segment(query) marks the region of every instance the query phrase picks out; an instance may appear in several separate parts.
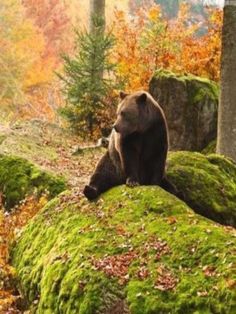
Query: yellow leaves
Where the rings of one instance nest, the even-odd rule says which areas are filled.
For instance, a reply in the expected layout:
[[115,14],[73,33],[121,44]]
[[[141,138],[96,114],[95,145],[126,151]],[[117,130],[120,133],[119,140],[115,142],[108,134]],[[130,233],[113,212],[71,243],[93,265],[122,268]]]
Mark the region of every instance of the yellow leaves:
[[181,21],[186,21],[186,18],[187,20],[190,14],[190,4],[186,3],[188,2],[183,2],[180,4],[180,8],[178,12],[178,20]]
[[24,85],[25,89],[42,84],[46,84],[51,82],[53,80],[54,74],[53,69],[54,71],[54,58],[52,57],[50,58],[45,59],[47,60],[41,60],[39,59],[30,65],[26,74],[25,77]]
[[[38,199],[33,196],[29,197],[18,206],[13,213],[8,214],[4,214],[3,209],[0,210],[0,313],[19,313],[15,308],[15,304],[20,296],[15,296],[16,288],[12,286],[13,279],[16,274],[15,269],[8,264],[9,256],[9,245],[15,238],[20,229],[47,203],[47,197],[43,196]],[[14,291],[11,290],[11,287],[14,288]]]
[[[39,61],[44,50],[45,45],[43,35],[38,32],[30,23],[25,23],[23,29],[17,31],[19,32],[24,30],[21,36],[18,33],[18,41],[15,41],[15,50],[14,55],[15,53],[16,58],[20,59],[25,66],[25,69],[23,77],[23,88],[26,88],[31,85],[40,84],[42,80],[42,65],[38,68]],[[49,71],[48,67],[44,67],[47,71],[46,75],[48,75]],[[33,75],[34,79],[30,76]]]
[[[7,263],[8,257],[8,244],[14,239],[16,231],[23,227],[29,220],[31,218],[45,205],[47,201],[47,197],[43,196],[38,199],[34,196],[30,196],[24,201],[18,207],[15,212],[4,216],[3,210],[0,211],[0,259],[1,263]],[[7,269],[10,270],[9,266],[7,264]]]
[[[38,116],[42,113],[51,120],[54,115],[48,101],[49,95],[54,88],[54,72],[60,64],[60,51],[70,49],[71,45],[70,40],[70,22],[75,25],[81,24],[85,27],[89,12],[89,4],[87,0],[65,0],[66,6],[58,0],[54,0],[57,5],[55,17],[44,0],[30,0],[26,1],[14,0],[1,0],[0,13],[1,18],[0,25],[0,99],[5,101],[1,103],[6,107],[12,104],[17,104],[19,115]],[[166,22],[162,17],[160,7],[156,5],[148,9],[143,8],[129,15],[130,4],[128,0],[115,1],[111,0],[106,3],[107,25],[113,18],[112,29],[117,41],[113,51],[112,59],[117,65],[117,75],[129,90],[146,89],[149,81],[156,69],[163,68],[182,73],[188,72],[215,80],[219,80],[220,48],[220,34],[222,22],[222,11],[214,9],[210,10],[209,18],[205,23],[205,28],[209,32],[201,37],[195,35],[201,24],[190,22],[190,6],[186,4],[181,4],[177,19]],[[70,12],[71,21],[67,24],[67,11]],[[62,21],[58,16],[64,17],[64,25]],[[34,92],[40,86],[41,91]],[[52,15],[54,19],[46,18]],[[37,2],[37,13],[35,7]],[[59,103],[63,102],[61,97]]]
[[[22,113],[28,104],[33,109],[37,104],[27,92],[36,86],[43,86],[43,91],[46,84],[54,82],[55,76],[54,70],[58,67],[60,59],[60,51],[71,47],[70,34],[67,30],[68,22],[66,14],[63,10],[64,6],[59,0],[49,4],[55,9],[51,13],[45,0],[39,1],[31,0],[27,1],[13,0],[1,0],[0,13],[1,18],[0,25],[0,84],[1,88],[0,97],[5,116],[6,114],[11,120],[12,114],[12,110],[17,110],[18,118],[22,118]],[[28,14],[28,10],[32,5],[32,15]],[[38,21],[38,13],[40,13],[43,20]],[[34,116],[38,116],[38,108],[35,109]],[[34,1],[37,2],[37,11],[35,10]],[[16,111],[12,115],[16,117]],[[49,94],[49,87],[46,93]],[[64,43],[66,43],[66,47],[63,47]],[[52,110],[49,111],[51,116]],[[31,117],[33,112],[30,112]]]
[[161,17],[161,11],[160,6],[154,6],[152,7],[151,7],[148,13],[148,17],[150,21],[155,21]]
[[[204,76],[216,81],[219,81],[220,47],[221,38],[222,12],[216,9],[210,11],[207,20],[193,23],[188,4],[182,4],[177,18],[170,21],[166,21],[161,18],[160,8],[156,6],[151,7],[149,11],[139,10],[134,19],[120,11],[115,11],[115,19],[113,29],[117,41],[114,48],[113,59],[118,65],[117,72],[123,82],[125,82],[127,90],[134,90],[148,87],[148,83],[155,71],[160,68],[164,68],[179,73],[191,73],[200,76]],[[206,34],[199,36],[198,32],[204,30]]]
[[27,73],[36,59],[40,58],[44,48],[44,40],[42,35],[30,19],[25,18],[23,8],[20,1],[12,1],[2,0],[0,10],[0,14],[2,18],[0,30],[0,78],[1,92],[0,97],[3,104],[3,100],[7,105],[10,101],[14,104],[23,102],[25,100],[24,89],[24,81]]
[[226,284],[227,282],[227,287],[229,287],[231,289],[235,289],[236,287],[236,280],[232,279],[231,279],[227,280]]
[[[41,53],[42,49],[41,48],[42,36],[33,24],[31,20],[25,18],[24,16],[23,9],[19,1],[17,1],[11,5],[12,6],[7,7],[0,13],[4,14],[2,24],[0,30],[0,38],[6,39],[4,43],[8,45],[8,49],[10,48],[16,59],[19,57],[25,61],[30,62],[31,58],[30,59],[31,54]],[[4,48],[1,44],[0,50]],[[4,4],[7,0],[3,0]],[[6,52],[11,54],[11,51]]]
[[8,291],[0,290],[0,313],[10,313],[14,314],[15,313],[20,313],[16,310],[15,312],[13,308],[15,302],[16,302],[17,297],[12,294],[11,291]]
[[125,12],[121,10],[116,10],[115,13],[116,18],[120,21],[118,22],[121,22],[121,20],[125,21]]

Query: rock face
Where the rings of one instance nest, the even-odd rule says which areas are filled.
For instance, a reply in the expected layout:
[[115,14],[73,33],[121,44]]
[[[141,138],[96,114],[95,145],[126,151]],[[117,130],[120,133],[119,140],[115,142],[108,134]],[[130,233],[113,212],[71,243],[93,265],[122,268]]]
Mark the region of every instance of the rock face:
[[229,225],[236,227],[236,165],[234,162],[219,155],[211,154],[206,156],[199,153],[187,152],[177,152],[169,154],[167,175],[169,180],[176,186],[181,198],[196,212],[222,224]]
[[49,198],[54,197],[67,188],[65,181],[62,177],[56,176],[48,172],[41,170],[26,160],[22,158],[13,156],[0,155],[0,192],[4,208],[8,210],[15,206],[29,194],[37,193],[37,196],[47,191]]
[[179,150],[200,151],[207,146],[210,142],[216,138],[217,124],[217,115],[218,99],[219,93],[217,84],[209,80],[190,75],[183,76],[179,76],[170,72],[161,70],[157,72],[150,82],[149,91],[162,107],[166,115],[170,133],[170,150]]

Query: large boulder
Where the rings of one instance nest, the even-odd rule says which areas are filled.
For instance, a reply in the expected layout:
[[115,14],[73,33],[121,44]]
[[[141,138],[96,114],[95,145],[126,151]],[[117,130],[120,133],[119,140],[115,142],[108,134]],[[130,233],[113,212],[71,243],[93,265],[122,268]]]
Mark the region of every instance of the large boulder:
[[219,90],[217,84],[207,79],[201,78],[191,75],[186,75],[182,76],[174,74],[168,71],[161,70],[156,72],[156,73],[150,82],[149,89],[150,92],[159,103],[164,110],[168,122],[170,138],[170,146],[171,150],[179,150],[200,151],[207,146],[210,142],[216,138],[217,126],[217,113]]
[[183,199],[194,211],[219,223],[236,227],[236,164],[231,160],[216,154],[211,154],[206,156],[196,152],[177,152],[169,154],[167,175],[169,179],[176,187],[179,193],[179,197]]
[[236,274],[233,267],[236,259],[233,253],[236,243],[236,239],[232,229],[223,227],[195,213],[183,202],[158,187],[138,187],[133,189],[122,186],[111,189],[96,202],[90,203],[76,192],[65,192],[48,203],[44,209],[35,217],[23,231],[12,252],[12,261],[17,271],[20,289],[24,296],[28,308],[32,313],[45,314],[121,314],[130,313],[134,314],[175,313],[236,313]]
[[7,155],[0,155],[0,190],[1,200],[3,204],[5,209],[9,210],[16,205],[28,195],[33,194],[40,195],[47,192],[49,199],[54,197],[61,192],[66,189],[66,183],[64,179],[49,172],[42,170],[23,158]]

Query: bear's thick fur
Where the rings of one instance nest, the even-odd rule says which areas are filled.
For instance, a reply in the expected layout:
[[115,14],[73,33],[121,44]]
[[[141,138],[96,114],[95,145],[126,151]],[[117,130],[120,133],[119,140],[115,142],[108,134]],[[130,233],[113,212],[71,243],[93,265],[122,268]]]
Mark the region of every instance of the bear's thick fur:
[[118,107],[117,114],[117,118],[110,138],[108,150],[99,162],[89,183],[84,189],[84,195],[90,200],[94,199],[102,193],[112,187],[125,183],[129,186],[142,185],[159,185],[173,193],[174,187],[165,179],[165,167],[168,148],[168,133],[166,120],[162,109],[149,93],[141,91],[131,94],[120,93],[121,102]]

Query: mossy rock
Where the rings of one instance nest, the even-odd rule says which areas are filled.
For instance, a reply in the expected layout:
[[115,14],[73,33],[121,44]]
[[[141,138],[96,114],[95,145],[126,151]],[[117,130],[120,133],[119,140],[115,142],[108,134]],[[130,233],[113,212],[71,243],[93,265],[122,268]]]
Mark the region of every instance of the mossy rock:
[[159,70],[155,71],[154,78],[159,79],[163,81],[168,80],[174,80],[182,83],[186,86],[189,106],[193,106],[198,104],[199,102],[204,101],[206,97],[211,100],[217,102],[218,102],[219,96],[219,87],[217,83],[206,78],[190,74],[180,74],[174,73],[168,70],[161,69]]
[[202,151],[210,142],[216,138],[217,128],[217,116],[219,92],[219,86],[214,82],[205,78],[195,76],[190,74],[186,75],[181,75],[165,70],[157,70],[149,84],[149,91],[162,107],[166,116],[169,129],[170,146],[171,150],[175,150]]
[[121,186],[112,189],[106,193],[95,203],[90,203],[74,192],[65,192],[48,203],[23,231],[12,252],[12,262],[17,271],[20,288],[32,313],[45,314],[122,314],[126,313],[139,314],[174,313],[236,313],[236,272],[233,268],[236,258],[233,254],[236,242],[232,229],[223,227],[193,212],[185,203],[158,187],[143,187],[129,188]]
[[8,210],[18,204],[22,200],[24,199],[26,195],[33,193],[37,193],[37,195],[41,195],[42,193],[47,192],[50,199],[51,198],[57,195],[61,192],[66,189],[66,185],[65,181],[62,177],[54,176],[53,174],[41,170],[25,159],[19,157],[3,155],[0,155],[0,191],[3,196],[3,203],[4,207]]
[[211,141],[204,149],[203,149],[201,153],[204,154],[209,155],[207,154],[212,154],[216,153],[216,140]]
[[172,183],[174,183],[178,190],[182,199],[193,209],[198,213],[214,220],[222,224],[236,226],[236,165],[233,161],[216,154],[204,155],[198,153],[184,152],[169,153],[168,164],[168,177]]

